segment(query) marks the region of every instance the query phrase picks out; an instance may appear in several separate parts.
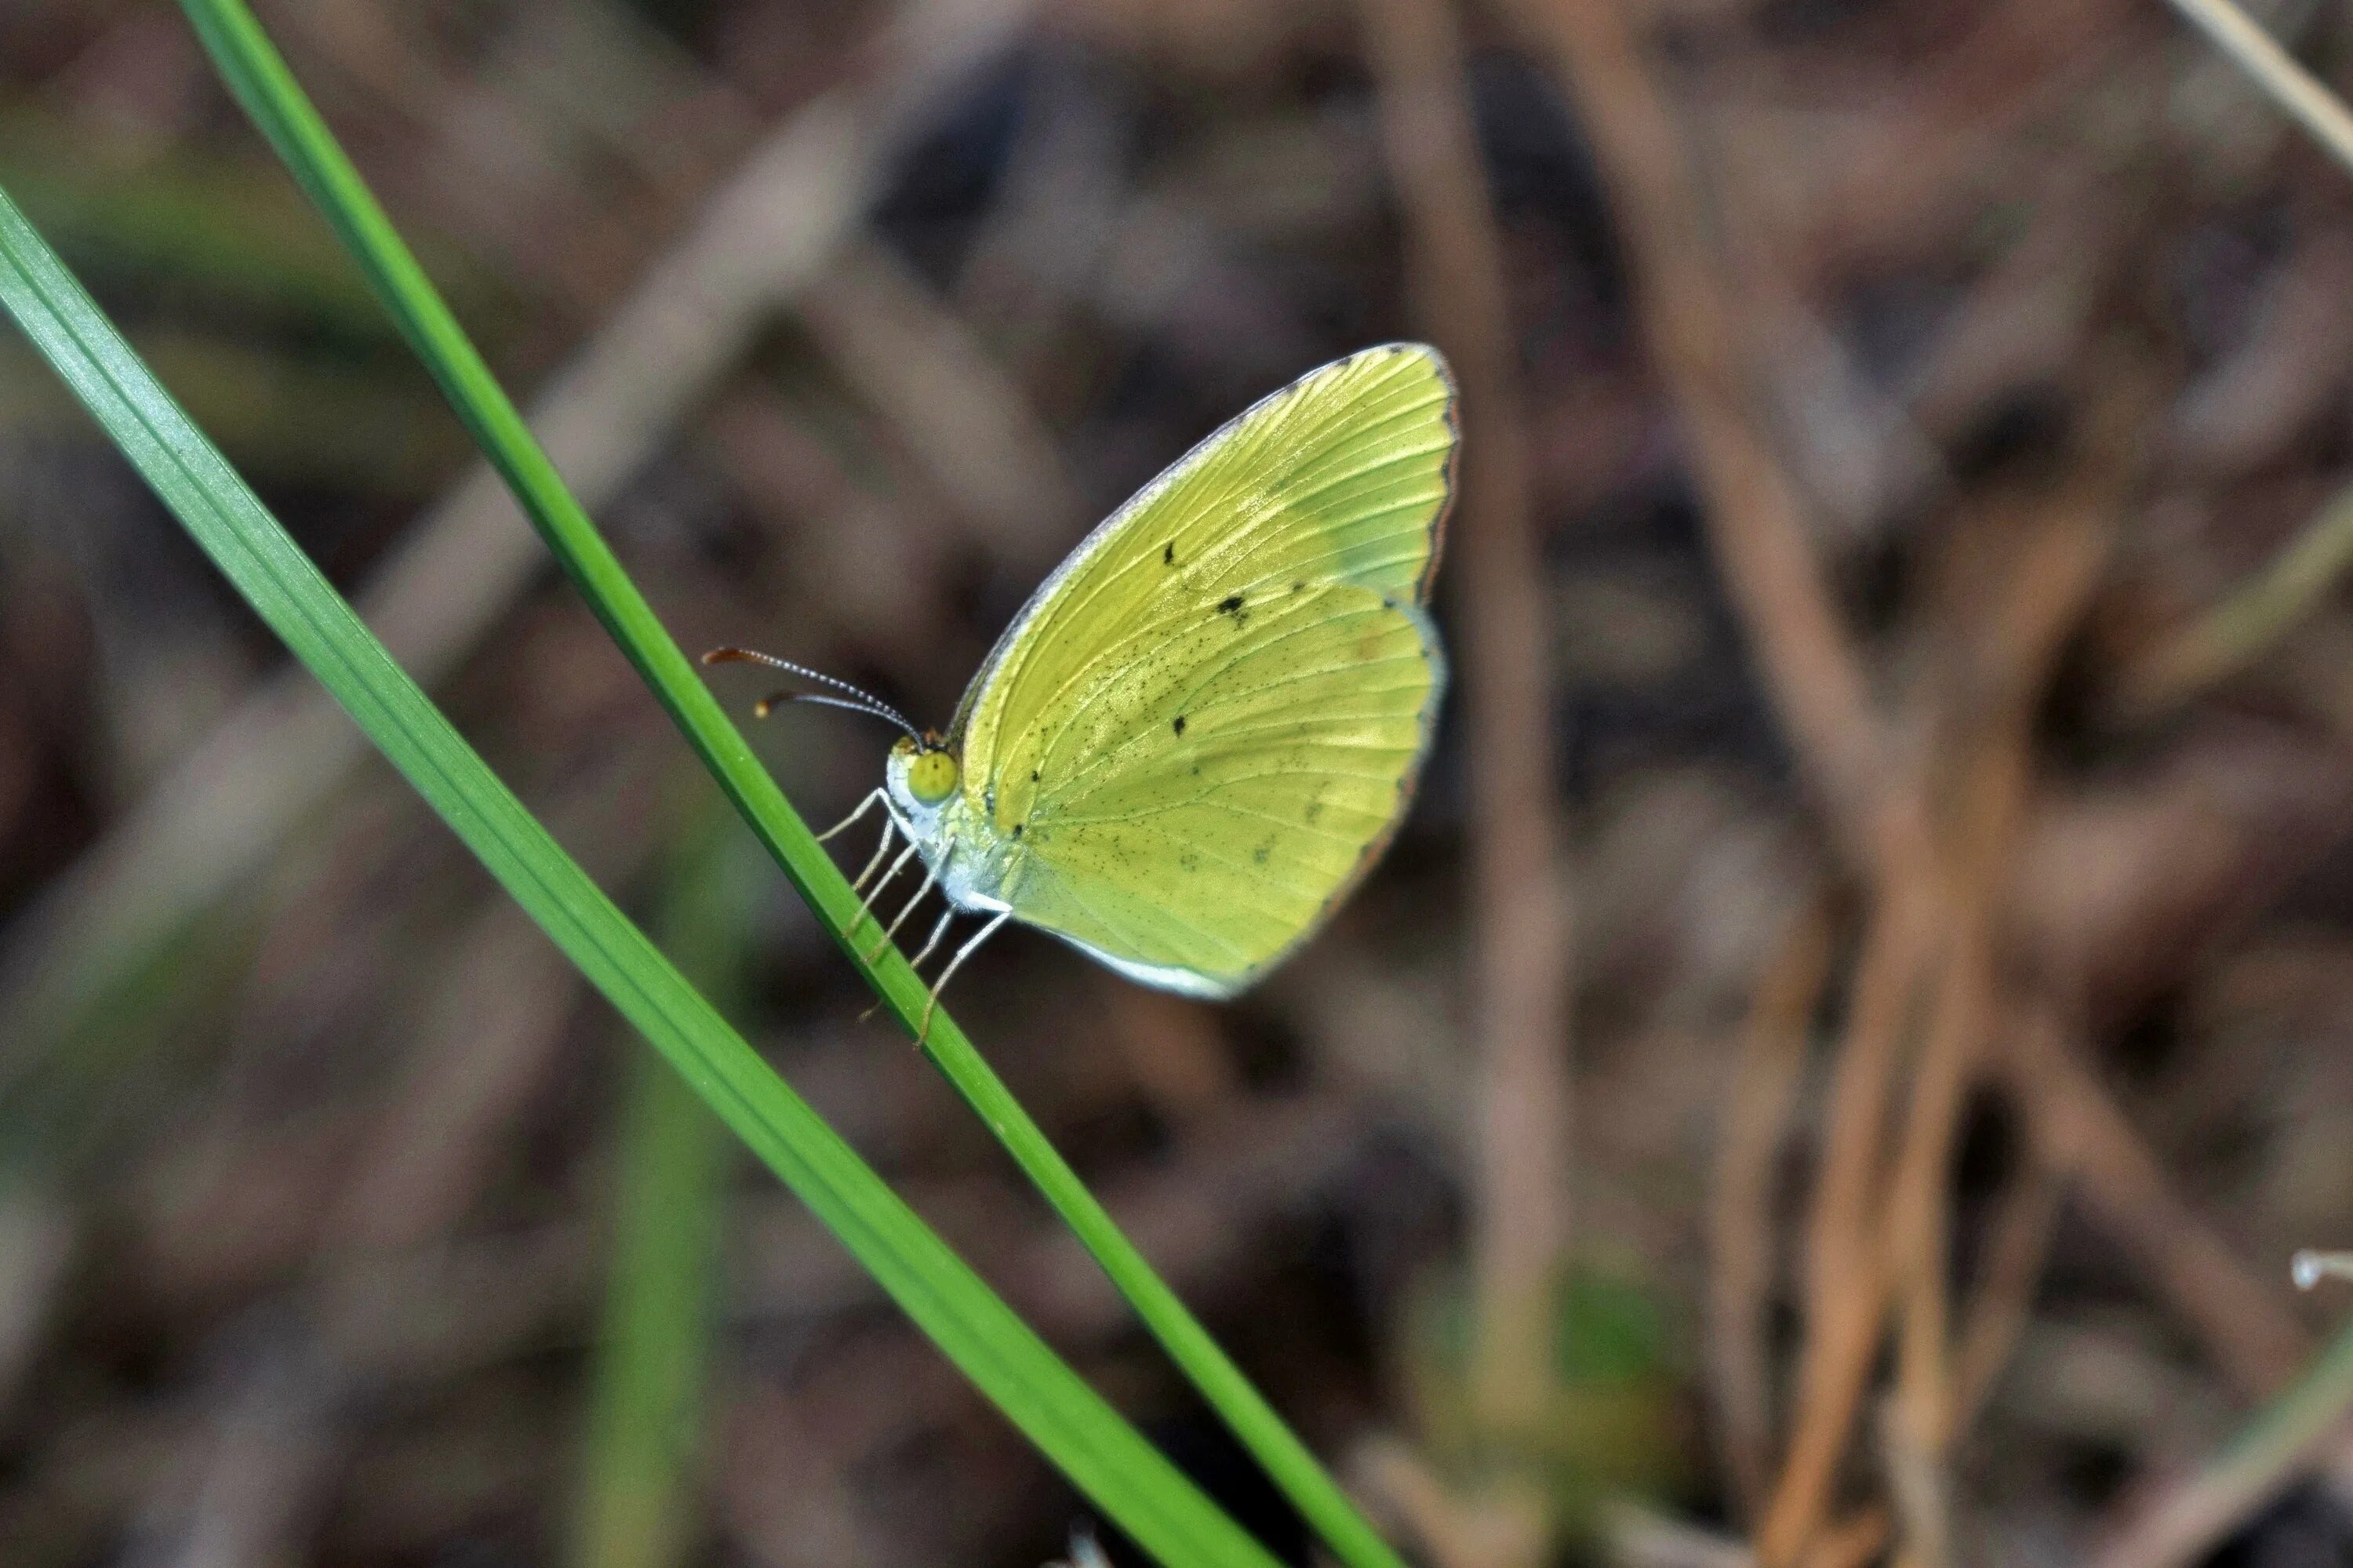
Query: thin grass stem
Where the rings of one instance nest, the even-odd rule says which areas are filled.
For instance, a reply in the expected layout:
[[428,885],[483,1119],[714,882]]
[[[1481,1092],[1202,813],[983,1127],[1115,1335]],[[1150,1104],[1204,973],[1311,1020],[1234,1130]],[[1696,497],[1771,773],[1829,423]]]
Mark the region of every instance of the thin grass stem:
[[[571,1555],[574,1568],[677,1568],[691,1551],[698,1453],[709,1367],[729,1149],[723,1128],[692,1089],[650,1054],[632,1052],[624,1065],[605,1305],[594,1352]],[[716,810],[705,810],[685,825],[674,852],[658,922],[663,940],[688,978],[725,1012],[743,992],[753,889]]]

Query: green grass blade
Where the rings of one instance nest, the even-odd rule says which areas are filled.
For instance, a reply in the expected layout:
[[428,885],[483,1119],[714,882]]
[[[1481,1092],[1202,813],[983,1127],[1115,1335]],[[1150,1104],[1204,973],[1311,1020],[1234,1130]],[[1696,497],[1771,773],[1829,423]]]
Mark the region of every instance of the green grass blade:
[[612,1253],[605,1309],[596,1350],[571,1561],[576,1568],[674,1568],[686,1560],[692,1539],[725,1162],[723,1131],[691,1090],[650,1053],[636,1052],[625,1065],[625,1091],[614,1188]]
[[412,682],[134,355],[5,194],[0,192],[0,302],[242,596],[523,908],[738,1136],[774,1170],[948,1357],[1089,1497],[1157,1558],[1173,1564],[1271,1564],[1273,1561],[1066,1366],[751,1048],[548,834]]
[[[869,963],[848,936],[859,915],[857,898],[631,582],[241,0],[182,0],[232,90],[348,248],[558,559],[726,792],[841,948],[912,1034],[923,1015],[927,991],[894,946]],[[1176,1362],[1333,1551],[1352,1568],[1403,1568],[1399,1560],[1306,1447],[1124,1236],[944,1010],[930,1025],[926,1051],[1093,1256]]]
[[[612,1227],[605,1310],[592,1361],[591,1392],[571,1558],[575,1568],[677,1568],[691,1549],[698,1467],[728,1165],[723,1130],[689,1088],[651,1054],[633,1052],[625,1065],[619,1133],[612,1184]],[[724,816],[709,808],[697,813],[674,853],[657,931],[684,975],[723,1012],[740,1001],[752,901],[748,862],[723,832]]]

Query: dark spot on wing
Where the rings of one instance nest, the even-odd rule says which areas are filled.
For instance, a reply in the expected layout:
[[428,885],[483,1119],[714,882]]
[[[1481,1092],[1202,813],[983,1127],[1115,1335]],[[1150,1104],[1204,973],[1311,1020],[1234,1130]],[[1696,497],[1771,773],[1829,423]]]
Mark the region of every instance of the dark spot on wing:
[[1381,601],[1385,609],[1395,609],[1397,606],[1394,599],[1385,596]]
[[1294,581],[1291,586],[1291,591],[1295,594],[1303,591],[1305,585],[1303,581]]
[[1219,613],[1235,614],[1242,608],[1244,601],[1240,595],[1232,595],[1220,601],[1217,607]]
[[1031,781],[1034,783],[1039,781],[1040,776],[1039,770],[1033,768],[1029,776]]
[[1304,810],[1304,821],[1312,825],[1319,820],[1324,809],[1324,802],[1319,799],[1312,799]]
[[1173,566],[1173,541],[1164,543],[1163,555],[1164,566]]
[[1198,871],[1199,864],[1199,858],[1198,853],[1190,849],[1180,850],[1178,857],[1179,868],[1187,872]]
[[1255,848],[1252,853],[1253,863],[1263,866],[1269,862],[1271,852],[1271,843],[1262,843]]
[[1016,823],[1011,831],[1011,837],[1018,840],[1023,836],[1026,825],[1025,823]]
[[1187,722],[1185,715],[1179,715],[1175,717],[1172,727],[1175,734],[1181,736],[1185,732]]

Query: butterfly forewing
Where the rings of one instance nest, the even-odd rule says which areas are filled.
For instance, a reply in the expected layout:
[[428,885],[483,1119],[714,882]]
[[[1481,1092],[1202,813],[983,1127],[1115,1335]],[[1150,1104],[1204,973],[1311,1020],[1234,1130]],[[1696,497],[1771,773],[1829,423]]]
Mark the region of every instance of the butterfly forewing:
[[1330,365],[1254,407],[1204,442],[1091,536],[1011,627],[966,700],[962,738],[967,809],[980,816],[1003,873],[999,895],[1019,918],[1071,938],[1139,978],[1209,995],[1236,991],[1310,931],[1381,844],[1406,805],[1427,741],[1443,673],[1433,631],[1419,606],[1435,558],[1454,444],[1451,386],[1434,352],[1393,344]]

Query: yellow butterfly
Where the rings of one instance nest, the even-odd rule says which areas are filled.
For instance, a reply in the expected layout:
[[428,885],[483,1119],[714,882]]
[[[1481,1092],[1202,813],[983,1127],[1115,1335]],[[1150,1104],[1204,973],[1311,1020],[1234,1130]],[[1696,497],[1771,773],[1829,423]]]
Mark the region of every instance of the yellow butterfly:
[[1092,532],[1035,592],[971,681],[946,735],[921,734],[879,699],[773,656],[722,648],[705,660],[754,659],[821,682],[849,695],[770,698],[824,702],[877,714],[908,732],[890,751],[883,784],[826,838],[881,809],[884,832],[859,886],[902,843],[867,904],[918,853],[928,872],[883,942],[935,885],[948,905],[915,962],[929,959],[958,911],[987,917],[932,987],[933,1002],[960,965],[1009,918],[1051,932],[1131,979],[1192,997],[1228,999],[1255,981],[1314,932],[1380,854],[1410,801],[1444,684],[1444,658],[1425,607],[1451,496],[1457,440],[1454,389],[1442,358],[1426,344],[1391,343],[1331,363],[1264,398],[1210,435]]

